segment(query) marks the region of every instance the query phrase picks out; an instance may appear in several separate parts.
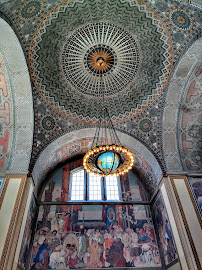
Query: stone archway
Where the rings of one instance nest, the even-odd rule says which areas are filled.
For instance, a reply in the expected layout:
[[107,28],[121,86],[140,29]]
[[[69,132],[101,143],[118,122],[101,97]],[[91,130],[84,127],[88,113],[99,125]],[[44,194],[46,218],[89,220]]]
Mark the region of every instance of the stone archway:
[[201,39],[199,39],[191,46],[183,56],[176,69],[173,75],[173,79],[169,86],[165,103],[163,119],[163,130],[162,128],[163,136],[163,145],[164,155],[168,172],[179,172],[188,169],[182,165],[184,157],[185,156],[181,156],[181,150],[179,149],[178,140],[180,140],[178,132],[179,132],[178,125],[178,119],[180,111],[184,109],[183,108],[181,101],[184,94],[188,87],[188,81],[193,69],[198,62],[201,58],[202,54],[201,43]]
[[13,30],[7,22],[0,18],[1,39],[0,40],[0,96],[1,100],[0,113],[0,148],[2,149],[2,153],[0,157],[0,172],[4,173],[7,171],[28,171],[28,169],[32,148],[33,126],[33,108],[32,93],[29,74],[23,51],[19,41]]
[[[69,133],[64,135],[57,139],[48,146],[41,154],[37,161],[33,170],[33,176],[37,191],[46,177],[46,175],[53,171],[59,164],[63,163],[70,158],[77,155],[86,153],[90,147],[94,135],[95,129],[93,128],[88,128]],[[130,149],[133,153],[136,159],[135,168],[141,176],[145,180],[147,187],[151,190],[151,194],[156,189],[162,175],[162,171],[156,159],[150,151],[141,143],[137,140],[130,136],[120,132],[117,133],[122,143]]]

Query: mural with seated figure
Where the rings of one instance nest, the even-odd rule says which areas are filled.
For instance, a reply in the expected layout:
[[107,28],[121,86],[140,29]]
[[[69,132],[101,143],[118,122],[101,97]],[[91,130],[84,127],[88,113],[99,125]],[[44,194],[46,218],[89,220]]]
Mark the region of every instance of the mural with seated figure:
[[139,205],[109,205],[44,205],[40,206],[36,232],[33,245],[31,269],[65,269],[88,268],[99,268],[118,267],[122,268],[129,267],[160,267],[161,265],[157,243],[152,222],[150,216],[149,206]]

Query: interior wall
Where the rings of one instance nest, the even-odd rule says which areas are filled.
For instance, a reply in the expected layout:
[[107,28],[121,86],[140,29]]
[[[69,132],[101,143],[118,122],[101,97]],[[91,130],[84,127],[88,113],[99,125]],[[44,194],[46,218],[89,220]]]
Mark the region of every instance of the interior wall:
[[33,207],[29,212],[29,216],[24,236],[25,240],[21,250],[19,264],[26,270],[27,249],[31,252],[30,263],[30,269],[50,269],[64,269],[69,267],[82,268],[108,268],[113,267],[121,269],[128,267],[161,269],[162,265],[159,248],[152,219],[148,198],[148,194],[140,178],[137,173],[131,172],[127,175],[121,177],[120,181],[121,195],[121,201],[113,202],[80,202],[76,203],[69,201],[70,172],[78,168],[82,165],[82,160],[78,160],[64,166],[60,169],[51,177],[42,190],[41,199],[38,215],[35,236],[30,247],[30,238],[26,235],[31,235],[30,226],[30,221],[33,214]]

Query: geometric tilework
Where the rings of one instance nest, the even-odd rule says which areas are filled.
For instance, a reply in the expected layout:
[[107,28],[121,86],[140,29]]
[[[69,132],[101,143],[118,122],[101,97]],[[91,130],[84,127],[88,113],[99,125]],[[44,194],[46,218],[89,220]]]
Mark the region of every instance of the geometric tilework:
[[186,51],[178,65],[172,77],[172,81],[170,83],[165,101],[163,116],[163,128],[162,132],[163,136],[163,151],[166,164],[166,171],[186,171],[199,172],[201,168],[200,165],[201,160],[200,153],[200,142],[198,138],[199,129],[196,128],[201,120],[197,118],[200,116],[198,109],[199,103],[199,94],[198,96],[200,85],[200,71],[199,67],[202,54],[202,47],[201,45],[202,39],[200,38]]
[[26,62],[19,42],[12,28],[4,20],[0,18],[1,37],[0,40],[0,115],[0,172],[11,171],[28,171],[31,154],[33,130],[33,106],[31,88]]
[[[141,63],[134,81],[138,81],[139,85],[134,88],[132,94],[130,87],[113,96],[113,99],[109,101],[109,105],[113,100],[113,107],[111,113],[117,129],[137,139],[141,142],[154,154],[162,168],[166,171],[164,163],[164,157],[167,165],[167,170],[183,170],[180,166],[180,159],[175,139],[177,121],[175,116],[178,104],[180,104],[180,99],[175,98],[185,83],[185,78],[173,76],[170,81],[170,86],[166,87],[164,92],[169,91],[172,87],[175,93],[168,93],[166,101],[164,93],[149,107],[140,113],[141,109],[139,103],[136,112],[134,104],[137,100],[136,95],[140,89],[143,96],[148,95],[143,88],[142,76],[155,72],[152,60],[158,60],[152,55],[155,50],[153,47],[149,50],[146,56],[147,64],[144,64],[145,57],[142,53],[142,49],[147,45],[149,30],[144,38],[145,31],[150,29],[154,22],[148,25],[149,19],[147,16],[151,12],[147,12],[147,6],[141,7],[140,1],[119,1],[117,5],[107,5],[105,1],[101,1],[97,8],[101,11],[96,15],[95,8],[96,1],[92,1],[85,7],[93,11],[89,13],[89,20],[84,22],[86,15],[81,13],[82,5],[85,1],[77,1],[78,10],[72,10],[78,13],[77,20],[74,25],[75,31],[80,27],[89,23],[98,22],[106,22],[113,23],[120,26],[131,34],[139,46],[140,51]],[[82,103],[83,95],[74,95],[70,91],[67,99],[72,101],[70,111],[67,116],[61,115],[61,109],[67,112],[56,103],[55,106],[50,105],[54,100],[50,96],[50,103],[45,102],[33,86],[34,105],[35,111],[35,124],[34,147],[33,146],[31,169],[33,167],[41,152],[52,141],[66,133],[83,128],[87,127],[97,119],[90,116],[92,108],[95,111],[99,106],[95,99],[87,99],[89,105],[84,109],[86,105]],[[178,65],[178,60],[188,46],[194,42],[202,24],[201,13],[195,6],[176,1],[145,0],[145,2],[151,9],[152,15],[155,9],[157,21],[161,20],[166,27],[172,41],[174,66]],[[0,9],[9,19],[20,37],[25,49],[24,53],[28,56],[30,44],[35,31],[39,25],[52,9],[63,2],[62,0],[50,0],[6,1],[0,2]],[[191,27],[185,31],[176,26],[170,19],[170,11],[179,10],[186,14],[191,20]],[[138,17],[136,13],[128,14],[129,20],[122,19],[120,14],[126,14],[127,9],[121,9],[125,5],[130,5],[130,8],[134,10],[138,7],[138,12],[144,16],[144,23],[138,22],[134,17]],[[56,44],[61,42],[62,33],[58,33],[63,29],[53,28],[49,24],[50,30],[54,35],[54,39],[50,39],[47,45]],[[53,69],[54,71],[50,77],[51,85],[58,87],[56,77],[61,74],[61,70]],[[28,164],[28,157],[32,150],[29,147],[28,154],[23,156],[21,150],[17,152],[19,160],[26,159]],[[62,89],[68,90],[66,79],[59,77],[62,82]],[[197,128],[194,124],[189,131],[188,136],[192,135]],[[187,67],[192,65],[192,56],[190,56],[189,61],[185,66],[185,72]],[[53,54],[51,63],[60,62]],[[62,43],[63,47],[70,35],[66,35]],[[140,31],[134,34],[134,30],[139,23]],[[71,1],[67,7],[74,9],[74,5]],[[24,104],[31,104],[28,100],[24,99]],[[25,124],[21,129],[27,129],[29,125]],[[117,0],[107,2],[109,3],[117,3]],[[143,102],[144,97],[140,97],[140,103]],[[165,107],[165,112],[162,116],[163,107]],[[89,114],[84,120],[84,114]],[[2,125],[0,125],[0,133],[2,130]],[[17,130],[16,134],[22,136]],[[110,16],[106,13],[110,10]],[[172,97],[171,102],[168,97]],[[46,117],[51,117],[52,121]],[[22,145],[20,141],[17,145]],[[163,143],[161,137],[163,134]],[[75,102],[76,98],[79,102]],[[26,8],[28,12],[26,15]],[[44,58],[46,61],[46,54]]]
[[15,136],[15,124],[13,114],[13,103],[12,90],[13,86],[11,84],[9,70],[7,66],[6,60],[3,54],[1,48],[0,50],[0,170],[1,172],[6,171],[9,165],[10,157],[11,155],[12,157],[12,152],[13,136]]
[[[102,97],[102,89],[103,89],[105,96],[110,96],[124,90],[134,79],[136,74],[137,74],[140,63],[140,53],[136,42],[130,33],[116,24],[112,24],[108,22],[98,22],[85,25],[72,33],[65,43],[62,53],[62,68],[66,79],[73,89],[91,97]],[[94,61],[96,64],[97,55],[102,55],[106,62],[107,69],[105,69],[102,77],[103,87],[102,88],[99,69],[97,70],[93,67]]]
[[185,170],[189,171],[202,172],[202,124],[201,126],[202,120],[202,113],[201,109],[202,99],[201,100],[202,87],[201,83],[202,77],[202,63],[200,60],[195,66],[187,82],[185,93],[182,99],[179,116],[179,127],[178,131],[179,137],[179,146],[183,164]]
[[187,31],[188,29],[189,31],[192,26],[192,21],[189,15],[182,10],[177,9],[170,11],[170,19],[171,21],[175,26],[176,27],[181,30]]
[[[117,56],[117,67],[112,73],[108,74],[104,78],[109,89],[109,95],[105,102],[108,107],[113,121],[120,121],[131,117],[141,112],[153,102],[163,90],[169,77],[172,64],[173,54],[171,40],[164,24],[154,11],[145,5],[135,2],[129,2],[117,0],[95,1],[84,0],[80,2],[74,1],[61,4],[43,20],[36,31],[30,47],[30,56],[29,60],[31,75],[33,81],[38,92],[45,101],[55,110],[67,118],[73,119],[85,123],[96,123],[100,100],[91,95],[86,97],[80,92],[89,93],[90,84],[99,85],[99,77],[93,76],[91,81],[86,80],[86,76],[90,76],[87,72],[84,66],[84,61],[85,55],[92,46],[98,44],[111,46]],[[127,83],[129,77],[133,78],[134,67],[127,70],[122,62],[127,63],[127,56],[130,62],[130,56],[125,55],[123,48],[126,41],[132,39],[137,42],[140,53],[140,64],[135,78],[128,86],[124,81],[116,70],[122,69],[125,74],[125,80]],[[66,65],[70,65],[70,60],[76,71],[82,69],[83,81],[75,72],[70,73],[70,69],[64,74],[60,63],[61,59],[61,52],[64,48],[68,50],[62,60],[69,59]],[[77,37],[79,34],[84,36],[83,43],[88,45],[79,48],[73,53],[66,47],[67,41]],[[72,59],[72,54],[78,54],[78,59],[81,63],[77,68],[77,59]],[[84,30],[94,28],[96,35],[86,30]],[[66,77],[70,78],[73,86],[68,84]],[[123,39],[123,43],[117,43],[118,38]],[[94,25],[87,24],[94,21],[99,23]],[[115,84],[120,85],[117,92]],[[100,28],[96,26],[100,24]],[[111,39],[110,43],[107,41]],[[119,27],[121,35],[119,33]]]

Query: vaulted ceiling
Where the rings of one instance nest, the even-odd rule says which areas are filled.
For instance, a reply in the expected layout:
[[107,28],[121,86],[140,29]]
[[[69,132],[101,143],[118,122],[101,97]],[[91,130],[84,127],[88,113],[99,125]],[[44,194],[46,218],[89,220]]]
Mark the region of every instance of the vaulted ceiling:
[[[0,15],[10,23],[19,38],[27,60],[32,86],[34,105],[34,137],[30,168],[32,170],[41,152],[54,140],[67,133],[96,125],[101,101],[101,95],[100,91],[101,79],[99,71],[95,66],[95,58],[100,55],[109,60],[104,73],[103,80],[106,106],[108,107],[116,129],[137,139],[151,151],[158,161],[163,171],[167,171],[163,149],[163,113],[166,95],[174,73],[179,63],[180,57],[185,53],[187,49],[201,35],[201,10],[196,6],[177,1],[147,1],[99,0],[57,1],[47,0],[7,1],[0,1]],[[189,161],[196,172],[199,161],[193,158]],[[188,132],[192,139],[196,140],[194,133],[198,124],[194,124],[192,130]],[[180,143],[182,156],[187,150]],[[184,97],[186,103],[191,102],[188,97]],[[191,165],[185,162],[184,167]],[[200,158],[200,153],[196,153]]]

